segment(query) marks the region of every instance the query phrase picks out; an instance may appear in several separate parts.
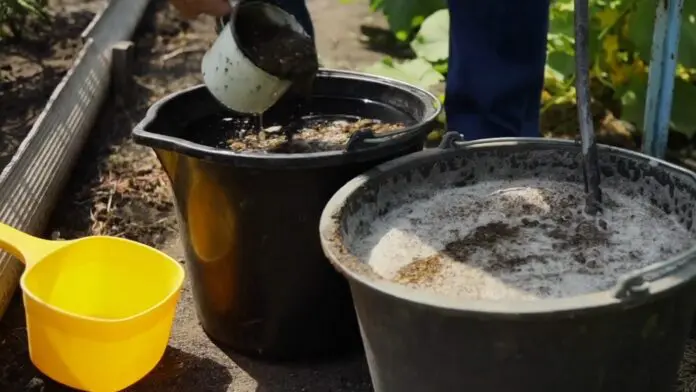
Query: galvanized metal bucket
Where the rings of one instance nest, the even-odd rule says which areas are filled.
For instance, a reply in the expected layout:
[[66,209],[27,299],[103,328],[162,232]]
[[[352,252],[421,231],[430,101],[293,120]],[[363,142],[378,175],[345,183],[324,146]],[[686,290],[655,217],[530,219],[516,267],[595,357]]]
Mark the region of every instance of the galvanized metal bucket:
[[[623,276],[612,288],[578,296],[531,301],[507,300],[462,299],[414,289],[379,277],[370,270],[364,258],[352,250],[373,222],[401,205],[409,192],[418,189],[425,190],[421,197],[430,197],[437,191],[488,181],[542,178],[553,181],[584,184],[580,146],[570,141],[529,138],[494,139],[465,143],[447,134],[440,148],[425,150],[382,164],[350,181],[333,196],[321,215],[320,233],[323,250],[332,263],[349,281],[375,392],[475,391],[480,392],[619,392],[673,392],[677,372],[696,306],[696,247]],[[696,234],[694,215],[696,192],[696,175],[666,162],[623,149],[599,145],[599,164],[606,187],[620,187],[639,202],[652,205],[673,216],[686,229]]]

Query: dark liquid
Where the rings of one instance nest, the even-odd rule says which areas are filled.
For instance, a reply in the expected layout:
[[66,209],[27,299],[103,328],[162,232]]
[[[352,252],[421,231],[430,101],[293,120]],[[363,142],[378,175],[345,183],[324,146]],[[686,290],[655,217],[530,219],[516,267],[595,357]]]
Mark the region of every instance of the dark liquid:
[[[282,128],[288,142],[292,141],[294,135],[299,131],[305,127],[303,116],[312,105],[311,84],[308,88],[306,85],[294,85],[288,93],[291,99],[295,101],[295,106],[289,117],[289,122]],[[308,92],[303,90],[307,88],[311,89]]]
[[[186,134],[188,139],[194,142],[218,148],[228,148],[228,141],[231,139],[240,139],[248,135],[258,133],[258,118],[248,117],[242,117],[240,118],[234,117],[210,116],[197,121],[191,124],[187,130]],[[323,115],[313,116],[302,116],[295,120],[299,131],[303,129],[308,129],[327,126],[337,121],[356,122],[364,119],[356,116],[340,115]],[[265,124],[270,128],[283,125],[274,123],[272,124]],[[286,127],[282,127],[283,133]]]
[[[415,121],[409,114],[400,111],[391,106],[366,99],[358,99],[328,96],[314,96],[311,105],[300,105],[298,110],[294,102],[287,97],[282,98],[281,102],[263,115],[263,127],[283,126],[282,132],[293,123],[292,127],[297,131],[307,128],[313,128],[321,124],[327,124],[340,120],[351,122],[356,122],[362,119],[375,119],[385,123],[398,123],[409,125]],[[228,140],[233,139],[240,139],[250,134],[258,133],[259,116],[234,116],[229,112],[223,111],[202,118],[188,125],[185,131],[184,138],[193,142],[213,147],[228,149]]]

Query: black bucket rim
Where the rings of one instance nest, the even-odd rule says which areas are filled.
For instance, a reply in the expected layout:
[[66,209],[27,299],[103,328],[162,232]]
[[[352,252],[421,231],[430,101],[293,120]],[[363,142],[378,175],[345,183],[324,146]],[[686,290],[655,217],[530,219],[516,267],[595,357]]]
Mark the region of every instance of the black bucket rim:
[[[319,233],[323,250],[331,264],[353,284],[357,284],[366,289],[416,305],[434,308],[446,313],[487,315],[486,317],[510,318],[547,317],[561,313],[577,314],[619,307],[636,306],[670,293],[696,278],[696,245],[681,253],[637,271],[633,271],[621,276],[613,287],[606,290],[576,296],[538,300],[495,300],[465,299],[421,291],[383,279],[370,278],[348,266],[349,264],[362,261],[343,247],[343,242],[338,234],[340,227],[340,217],[346,202],[352,194],[372,181],[387,175],[397,168],[407,164],[416,166],[419,162],[432,160],[442,156],[456,156],[477,148],[489,148],[511,144],[552,146],[580,152],[581,146],[574,141],[560,139],[521,137],[508,137],[456,143],[444,140],[440,147],[421,151],[379,165],[354,178],[338,190],[327,203],[320,218]],[[687,176],[696,182],[696,173],[660,159],[627,149],[601,144],[597,144],[598,150],[611,153],[627,155]],[[618,296],[638,274],[655,267],[671,272],[643,284],[635,295]]]
[[133,137],[136,143],[156,149],[170,150],[192,157],[223,164],[233,165],[239,167],[283,169],[312,168],[334,166],[377,159],[381,157],[390,155],[392,151],[406,149],[415,142],[423,141],[443,109],[441,102],[434,94],[417,86],[391,78],[360,72],[324,68],[320,68],[317,76],[342,78],[389,85],[419,96],[427,97],[430,102],[423,102],[427,105],[431,104],[434,110],[429,115],[413,124],[388,133],[379,135],[380,139],[388,139],[393,135],[391,139],[366,148],[293,154],[285,153],[238,152],[207,146],[189,141],[182,138],[148,131],[149,127],[156,122],[161,108],[171,101],[192,91],[206,88],[203,83],[170,94],[152,104],[141,121],[133,128]]

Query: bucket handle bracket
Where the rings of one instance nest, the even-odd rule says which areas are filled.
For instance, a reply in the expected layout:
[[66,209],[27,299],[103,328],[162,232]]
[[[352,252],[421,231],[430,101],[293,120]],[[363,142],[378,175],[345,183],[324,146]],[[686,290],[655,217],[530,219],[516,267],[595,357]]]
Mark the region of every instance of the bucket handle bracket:
[[649,294],[649,287],[643,276],[630,276],[619,280],[614,291],[614,297],[618,299],[634,299],[643,297]]
[[[624,300],[631,299],[631,300],[643,297],[650,293],[649,283],[674,273],[686,267],[694,265],[692,251],[687,251],[669,260],[648,266],[637,271],[625,275],[618,280],[613,292],[613,296],[618,299]],[[693,271],[689,276],[693,277]]]
[[373,130],[366,128],[357,131],[352,134],[346,144],[346,151],[349,152],[363,149],[373,147],[380,144],[387,143],[400,137],[414,133],[413,129],[409,128],[399,131],[379,135],[375,134]]
[[459,144],[464,143],[464,139],[462,135],[455,131],[451,131],[444,134],[440,143],[438,146],[439,149],[452,149],[458,147]]
[[353,151],[361,149],[361,147],[365,147],[369,144],[368,140],[376,138],[376,136],[372,130],[368,129],[361,129],[351,135],[347,143],[346,147],[346,151]]

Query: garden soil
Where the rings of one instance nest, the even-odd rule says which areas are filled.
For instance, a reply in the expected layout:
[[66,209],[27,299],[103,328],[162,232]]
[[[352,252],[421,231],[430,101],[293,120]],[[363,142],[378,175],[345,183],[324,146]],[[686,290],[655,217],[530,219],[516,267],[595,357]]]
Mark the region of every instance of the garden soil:
[[90,22],[95,14],[106,2],[105,0],[49,0],[49,7],[52,23],[48,25],[35,21],[31,21],[20,39],[8,39],[0,41],[0,171],[5,167],[43,108],[50,95],[72,64],[74,56],[82,49],[81,33]]
[[[203,18],[190,22],[181,20],[164,0],[154,0],[152,10],[135,36],[137,64],[135,70],[136,96],[109,101],[89,140],[53,217],[47,237],[69,239],[91,234],[116,235],[137,240],[158,247],[183,263],[183,253],[177,237],[177,228],[168,182],[151,150],[134,144],[129,133],[151,104],[165,95],[201,82],[199,61],[215,36],[212,18]],[[274,364],[253,360],[220,348],[211,343],[200,327],[195,315],[190,286],[187,281],[182,295],[169,347],[158,367],[129,391],[342,392],[368,392],[372,390],[364,358],[346,358],[326,363]],[[19,143],[79,48],[76,38],[103,1],[51,0],[55,12],[67,12],[75,23],[60,22],[61,16],[35,44],[0,48],[2,130],[0,148]],[[408,53],[408,48],[396,45],[383,28],[385,24],[380,16],[370,15],[366,0],[347,3],[335,0],[307,0],[315,25],[320,61],[328,68],[359,69],[381,59],[386,52],[397,57]],[[0,323],[0,391],[65,391],[69,389],[55,384],[39,373],[29,362],[21,301],[18,294]],[[689,375],[696,373],[696,355],[691,355],[682,371]],[[574,127],[551,121],[546,127],[566,131]],[[57,42],[66,42],[65,54],[58,54],[62,44]],[[564,120],[571,117],[562,112],[558,117]],[[369,42],[361,35],[361,31],[371,36]],[[366,22],[372,26],[360,26]]]
[[[105,110],[89,139],[62,200],[56,208],[47,237],[66,239],[92,234],[118,235],[155,246],[183,262],[183,253],[177,237],[176,219],[167,179],[150,149],[136,145],[130,138],[131,130],[152,103],[168,94],[202,82],[200,71],[200,59],[215,37],[213,19],[203,17],[194,21],[182,21],[164,0],[155,0],[147,18],[136,34],[135,96],[108,102]],[[220,348],[211,343],[201,328],[196,318],[189,281],[183,291],[169,347],[155,371],[128,391],[185,391],[286,392],[303,391],[366,392],[371,390],[366,364],[360,357],[338,359],[331,362],[295,364],[276,364],[253,360]],[[364,50],[354,34],[370,11],[364,3],[344,5],[334,0],[309,0],[318,31],[332,31],[318,40],[319,51],[332,55],[345,53],[344,57],[324,65],[347,64],[353,69],[368,65],[383,55]],[[0,391],[69,391],[39,373],[29,361],[21,302],[18,294],[0,323]],[[43,99],[35,99],[39,111],[52,89]],[[341,34],[332,26],[341,21]]]

